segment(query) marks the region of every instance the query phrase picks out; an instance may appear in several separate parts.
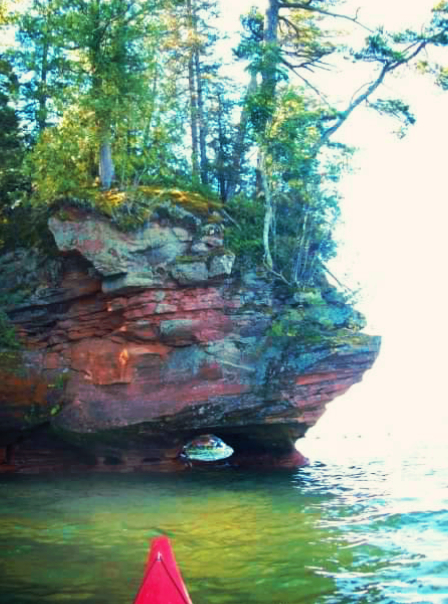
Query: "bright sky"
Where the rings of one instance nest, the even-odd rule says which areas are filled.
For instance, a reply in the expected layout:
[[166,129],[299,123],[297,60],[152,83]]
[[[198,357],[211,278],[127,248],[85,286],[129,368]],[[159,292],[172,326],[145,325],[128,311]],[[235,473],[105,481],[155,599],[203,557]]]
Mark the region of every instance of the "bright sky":
[[[417,123],[402,141],[389,134],[387,124],[366,110],[359,112],[344,131],[345,141],[361,147],[355,161],[359,171],[343,180],[342,189],[345,198],[342,208],[345,224],[340,227],[339,235],[344,244],[340,249],[337,269],[347,271],[353,282],[359,281],[364,291],[361,308],[367,315],[373,332],[383,336],[383,348],[377,363],[360,385],[354,387],[342,400],[333,402],[315,433],[330,431],[339,423],[344,430],[368,435],[373,431],[390,432],[404,438],[426,433],[444,438],[448,429],[448,401],[444,381],[446,355],[444,343],[448,337],[445,303],[446,248],[448,216],[445,143],[448,139],[448,124],[446,118],[448,95],[435,87],[429,78],[408,73],[400,78],[393,78],[386,83],[390,95],[402,96],[410,103],[417,118]],[[432,4],[426,0],[411,2],[376,0],[363,3],[377,8],[384,17],[385,24],[400,27],[400,15],[415,16],[417,21]],[[443,61],[448,64],[448,50]]]
[[[299,444],[299,449],[315,458],[313,447],[325,442],[336,432],[375,438],[390,432],[402,439],[423,434],[445,438],[448,431],[448,397],[445,384],[448,334],[448,322],[445,297],[446,283],[448,205],[446,179],[446,142],[448,138],[448,94],[435,87],[428,77],[408,73],[402,77],[388,79],[384,96],[403,96],[412,107],[418,121],[403,140],[399,140],[390,133],[390,124],[367,110],[361,110],[341,132],[340,138],[360,148],[355,160],[356,172],[344,178],[340,186],[345,198],[342,204],[343,222],[337,233],[342,243],[339,256],[332,268],[342,280],[355,285],[359,282],[363,290],[359,307],[368,315],[370,332],[384,336],[382,352],[373,369],[343,397],[332,402],[325,415],[307,439]],[[402,29],[408,26],[417,26],[430,18],[435,0],[347,0],[345,12],[353,15],[360,6],[359,18],[369,25],[383,25],[388,29]],[[346,98],[346,92],[357,90],[356,77],[361,76],[360,84],[365,82],[364,73],[354,72],[349,80],[337,74],[329,81],[332,92]],[[226,0],[225,16],[229,23],[252,5],[265,6],[264,0]],[[448,65],[448,49],[437,59]]]

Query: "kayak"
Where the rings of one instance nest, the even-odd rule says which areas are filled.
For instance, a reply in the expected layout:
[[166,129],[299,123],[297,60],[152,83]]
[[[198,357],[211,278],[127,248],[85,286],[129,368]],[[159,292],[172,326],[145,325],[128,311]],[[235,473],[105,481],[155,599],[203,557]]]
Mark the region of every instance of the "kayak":
[[133,604],[192,604],[176,562],[169,539],[164,535],[153,540],[151,546],[143,580]]

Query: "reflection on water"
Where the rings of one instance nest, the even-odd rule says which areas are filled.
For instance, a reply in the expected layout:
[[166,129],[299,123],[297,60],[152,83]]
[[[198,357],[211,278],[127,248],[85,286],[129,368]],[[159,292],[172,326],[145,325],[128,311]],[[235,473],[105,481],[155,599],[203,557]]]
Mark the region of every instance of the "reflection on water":
[[201,470],[178,476],[119,475],[21,476],[2,478],[0,485],[0,573],[2,577],[2,603],[13,604],[64,602],[91,604],[123,604],[132,602],[142,576],[149,540],[162,532],[171,537],[176,555],[194,604],[254,604],[430,602],[440,604],[448,602],[448,473],[441,465],[448,450],[419,450],[418,454],[404,454],[399,458],[361,456],[359,442],[350,442],[344,457],[343,446],[338,448],[340,459],[326,460],[294,472],[248,474],[233,469]]

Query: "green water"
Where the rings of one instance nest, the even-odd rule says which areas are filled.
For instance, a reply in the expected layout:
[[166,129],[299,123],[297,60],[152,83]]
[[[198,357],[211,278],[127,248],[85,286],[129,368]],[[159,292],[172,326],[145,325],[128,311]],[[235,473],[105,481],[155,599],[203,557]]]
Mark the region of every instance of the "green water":
[[446,469],[428,464],[430,452],[420,452],[412,464],[406,456],[392,464],[385,458],[358,457],[355,465],[349,455],[338,462],[317,463],[294,472],[249,473],[230,468],[194,471],[179,475],[108,475],[23,476],[3,477],[0,482],[0,558],[1,604],[15,604],[67,602],[75,604],[131,604],[141,580],[150,538],[166,533],[172,540],[175,553],[194,604],[272,604],[376,602],[448,602],[448,506]]

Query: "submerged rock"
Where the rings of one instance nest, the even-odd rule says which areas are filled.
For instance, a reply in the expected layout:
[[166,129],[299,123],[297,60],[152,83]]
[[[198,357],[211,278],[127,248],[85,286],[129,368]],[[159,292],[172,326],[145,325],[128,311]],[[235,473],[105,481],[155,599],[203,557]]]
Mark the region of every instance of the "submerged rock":
[[0,259],[0,266],[7,276],[0,286],[2,299],[16,292],[7,311],[27,349],[8,363],[0,352],[0,443],[9,452],[16,442],[18,451],[31,447],[35,427],[45,431],[48,448],[53,434],[60,450],[61,439],[89,454],[100,469],[180,468],[179,456],[185,443],[202,434],[212,432],[235,450],[235,463],[286,465],[305,462],[293,445],[323,414],[326,404],[358,382],[373,363],[379,351],[380,339],[361,333],[363,317],[346,305],[322,277],[320,289],[291,295],[288,303],[268,275],[252,271],[240,276],[232,271],[234,255],[224,248],[220,228],[204,229],[204,220],[182,211],[180,221],[155,218],[133,233],[123,233],[105,219],[73,211],[49,222],[61,254],[49,261],[36,253],[19,251]]

